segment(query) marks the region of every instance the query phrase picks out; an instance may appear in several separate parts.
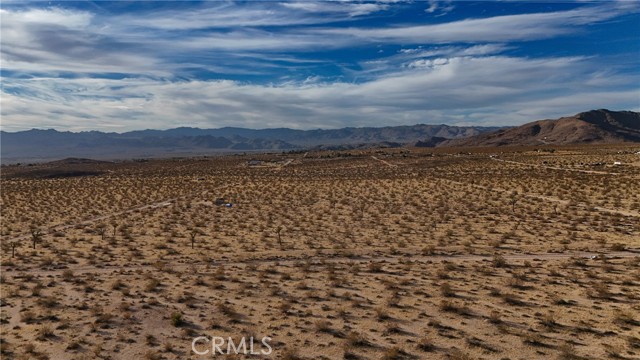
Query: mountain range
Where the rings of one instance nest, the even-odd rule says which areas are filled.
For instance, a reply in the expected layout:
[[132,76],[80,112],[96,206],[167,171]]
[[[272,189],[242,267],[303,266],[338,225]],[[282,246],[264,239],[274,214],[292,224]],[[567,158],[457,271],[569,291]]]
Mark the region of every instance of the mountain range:
[[281,151],[315,149],[348,149],[377,146],[388,147],[412,146],[419,147],[441,147],[558,145],[592,143],[640,142],[640,113],[629,111],[614,111],[599,109],[553,120],[538,120],[516,127],[496,127],[429,125],[422,124],[410,126],[348,128],[321,130],[299,130],[286,128],[264,129],[259,130],[230,127],[215,129],[203,129],[186,127],[164,130],[144,130],[121,133],[108,133],[96,131],[80,132],[64,132],[51,129],[47,130],[34,129],[20,132],[10,132],[0,131],[0,146],[2,163],[47,161],[71,157],[79,157],[99,159],[123,159],[170,156],[187,156],[217,153],[233,153],[253,151]]
[[497,127],[460,127],[444,125],[414,125],[410,126],[348,128],[321,130],[300,130],[284,128],[266,129],[259,130],[228,127],[217,129],[203,129],[186,127],[164,130],[144,130],[121,133],[106,133],[97,131],[79,132],[64,132],[51,129],[45,130],[34,129],[20,132],[0,132],[1,140],[0,146],[3,163],[52,160],[70,157],[86,157],[98,159],[121,159],[141,157],[176,156],[185,156],[201,154],[275,150],[280,151],[326,148],[355,147],[364,144],[381,144],[385,146],[401,146],[424,139],[435,138],[452,139],[472,136],[498,129]]

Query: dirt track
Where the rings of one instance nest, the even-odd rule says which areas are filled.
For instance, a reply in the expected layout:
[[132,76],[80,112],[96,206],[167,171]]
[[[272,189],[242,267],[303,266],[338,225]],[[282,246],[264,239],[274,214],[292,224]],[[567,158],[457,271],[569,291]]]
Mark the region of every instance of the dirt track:
[[554,166],[539,165],[519,162],[508,160],[501,159],[492,157],[491,160],[502,162],[514,164],[526,166],[530,166],[563,171],[569,171],[585,173],[591,174],[608,175],[612,175],[616,176],[621,174],[615,173],[602,171],[590,170],[575,169],[558,167]]
[[371,156],[371,158],[384,164],[390,167],[396,167],[399,165],[390,163],[388,161],[381,159],[380,159],[375,156]]
[[[70,224],[60,224],[51,226],[45,229],[48,232],[52,232],[65,230],[81,225],[89,225],[96,222],[106,220],[111,218],[146,209],[168,206],[173,202],[193,196],[199,193],[205,193],[208,191],[220,190],[232,186],[231,184],[204,191],[200,190],[181,196],[171,198],[140,205],[124,210],[108,214],[95,217]],[[10,238],[1,238],[1,242],[10,242],[29,238],[31,234],[22,235]]]

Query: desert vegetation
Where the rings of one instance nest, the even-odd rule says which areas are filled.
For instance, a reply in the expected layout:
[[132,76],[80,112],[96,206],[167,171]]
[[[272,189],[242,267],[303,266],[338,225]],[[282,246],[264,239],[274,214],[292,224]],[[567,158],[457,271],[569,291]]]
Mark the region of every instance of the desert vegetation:
[[[552,148],[548,149],[381,149],[341,152],[289,153],[85,164],[96,175],[65,177],[39,177],[48,165],[2,167],[0,320],[2,357],[21,359],[167,359],[202,358],[191,352],[192,338],[203,336],[272,338],[273,359],[520,359],[543,358],[572,359],[631,359],[640,357],[640,162],[637,146]],[[256,157],[270,166],[248,165]]]

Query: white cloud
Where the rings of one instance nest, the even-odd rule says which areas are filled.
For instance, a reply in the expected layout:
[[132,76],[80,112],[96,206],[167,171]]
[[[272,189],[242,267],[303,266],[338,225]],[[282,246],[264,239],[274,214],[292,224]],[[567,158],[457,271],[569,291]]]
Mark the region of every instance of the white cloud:
[[421,46],[416,48],[400,49],[397,54],[371,61],[365,61],[360,64],[363,70],[358,71],[358,77],[370,79],[375,78],[402,68],[412,68],[430,66],[438,62],[446,61],[451,58],[474,56],[480,56],[497,55],[513,48],[503,44],[481,44],[469,46],[441,46],[426,48]]
[[587,7],[564,11],[498,16],[476,19],[469,19],[439,24],[435,24],[408,26],[400,26],[392,28],[338,28],[317,30],[322,34],[353,37],[360,41],[404,44],[409,43],[423,43],[438,44],[460,42],[497,42],[522,41],[544,39],[577,31],[579,26],[599,22],[615,17],[628,10],[610,5],[603,5],[596,7]]
[[317,24],[322,24],[340,21],[347,21],[358,17],[385,10],[389,8],[387,4],[325,1],[317,2],[270,2],[250,1],[240,5],[228,2],[205,2],[205,6],[180,10],[165,10],[148,12],[143,16],[137,15],[124,15],[113,17],[114,22],[127,25],[151,29],[174,30],[207,29],[242,27],[283,26]]
[[3,128],[10,131],[29,128],[36,124],[62,129],[83,130],[92,129],[113,130],[114,124],[121,124],[120,131],[145,128],[167,128],[185,125],[204,127],[241,126],[256,128],[277,127],[308,128],[354,126],[376,126],[440,122],[455,123],[478,122],[488,125],[520,122],[557,115],[566,115],[589,109],[607,107],[620,110],[638,105],[638,77],[618,78],[618,82],[585,88],[583,83],[590,80],[595,66],[588,58],[527,59],[502,56],[460,57],[436,59],[434,65],[404,70],[360,84],[340,82],[323,82],[314,78],[275,85],[245,84],[233,81],[167,81],[133,78],[119,80],[42,78],[26,80],[6,79],[2,102]]
[[429,3],[429,7],[424,11],[430,14],[438,13],[434,16],[441,16],[445,15],[453,10],[455,7],[453,6],[451,1],[441,1],[431,0],[427,3]]
[[351,17],[357,17],[389,9],[388,4],[380,3],[368,3],[327,1],[317,2],[311,2],[305,1],[303,2],[285,2],[280,5],[290,9],[301,10],[311,13],[336,14],[347,14]]
[[90,12],[74,10],[68,10],[57,8],[41,9],[35,8],[35,9],[12,11],[4,9],[0,9],[0,17],[4,23],[9,22],[16,24],[30,24],[53,25],[59,26],[72,29],[85,29],[90,23],[93,16]]
[[[273,53],[291,50],[300,51],[311,51],[321,48],[341,48],[351,44],[334,38],[290,31],[276,32],[241,26],[247,24],[256,26],[279,24],[313,23],[327,20],[321,16],[316,20],[282,11],[274,11],[257,3],[247,12],[224,3],[213,3],[214,7],[173,13],[156,12],[146,16],[126,16],[122,15],[105,18],[83,11],[54,8],[2,9],[1,16],[2,46],[1,59],[4,69],[16,72],[33,73],[120,73],[169,77],[174,75],[184,68],[204,68],[208,71],[239,74],[256,73],[257,64],[246,64],[250,58],[256,61],[264,60],[261,69],[267,69]],[[332,11],[336,16],[351,17],[349,11],[364,12],[355,4],[341,5]],[[209,26],[229,26],[229,29],[219,29],[199,32],[181,31],[187,29],[205,28]],[[289,54],[290,62],[302,62]],[[279,59],[286,58],[278,54]]]
[[347,39],[343,39],[319,36],[302,33],[297,34],[291,33],[281,33],[276,36],[267,31],[252,29],[244,29],[223,33],[213,33],[181,40],[179,44],[175,44],[174,46],[181,49],[202,50],[249,51],[255,52],[259,51],[268,52],[282,51],[286,50],[305,51],[316,50],[319,48],[333,48],[333,49],[346,47],[352,44]]
[[436,67],[445,65],[449,63],[449,60],[445,58],[441,58],[439,59],[432,60],[426,59],[417,60],[410,62],[407,66],[407,67],[412,68],[430,68],[432,69]]
[[95,16],[87,12],[48,8],[10,11],[5,9],[0,10],[2,41],[1,59],[3,68],[10,71],[43,73],[70,72],[82,73],[87,72],[104,73],[115,72],[148,73],[160,76],[170,74],[164,70],[157,68],[158,62],[154,57],[141,51],[141,48],[128,43],[105,36],[100,32],[104,30],[92,23]]
[[502,44],[491,44],[483,44],[468,46],[441,46],[428,49],[428,50],[423,47],[405,49],[401,49],[399,52],[400,56],[395,57],[410,58],[416,58],[440,56],[472,56],[497,54],[513,48],[513,47]]

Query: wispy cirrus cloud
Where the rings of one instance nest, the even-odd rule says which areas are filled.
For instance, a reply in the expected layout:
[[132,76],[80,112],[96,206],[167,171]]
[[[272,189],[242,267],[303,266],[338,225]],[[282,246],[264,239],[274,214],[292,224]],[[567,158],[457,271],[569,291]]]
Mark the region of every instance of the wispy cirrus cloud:
[[[103,19],[89,12],[55,8],[37,9],[2,10],[3,62],[8,69],[30,71],[39,68],[43,71],[66,71],[140,73],[167,76],[182,65],[173,60],[186,52],[197,58],[199,52],[206,53],[209,59],[220,60],[219,64],[209,61],[206,66],[218,66],[220,71],[230,71],[233,67],[223,65],[225,57],[239,55],[245,52],[267,59],[274,53],[283,52],[296,53],[363,46],[367,43],[434,44],[485,42],[507,42],[539,39],[577,31],[579,26],[612,18],[617,14],[616,6],[601,6],[567,11],[500,16],[456,21],[439,24],[374,28],[331,27],[286,29],[276,32],[261,26],[279,24],[312,23],[325,20],[296,15],[300,11],[313,14],[335,13],[347,17],[359,6],[368,4],[309,3],[287,3],[273,7],[280,10],[270,10],[263,4],[254,5],[251,1],[252,8],[248,10],[224,3],[203,9],[175,11],[170,14],[166,11],[145,13],[145,16],[121,15]],[[186,28],[208,28],[203,32],[182,32]],[[372,4],[377,9],[384,9],[385,4]],[[297,13],[288,13],[293,7]]]
[[[310,52],[320,47],[337,49],[351,45],[334,38],[286,30],[281,32],[262,29],[266,26],[287,26],[349,19],[376,9],[365,10],[353,4],[319,4],[317,11],[289,9],[277,3],[273,10],[265,4],[249,2],[250,9],[233,7],[228,3],[213,3],[213,7],[193,10],[152,12],[144,15],[121,15],[109,17],[84,11],[55,8],[1,9],[2,61],[5,69],[18,72],[61,73],[116,73],[164,76],[179,75],[181,69],[205,68],[209,71],[240,74],[259,73],[256,67],[242,67],[249,57],[269,63],[290,61],[289,67],[312,60],[296,58],[287,52]],[[190,31],[203,28],[207,31]]]
[[273,85],[246,84],[234,81],[162,81],[151,79],[60,79],[46,78],[9,81],[3,101],[3,127],[16,130],[25,124],[46,118],[50,126],[85,131],[89,120],[92,128],[113,130],[116,123],[120,131],[144,128],[167,128],[182,125],[205,127],[233,126],[239,124],[249,127],[279,127],[306,128],[351,126],[376,126],[424,122],[431,123],[445,122],[462,124],[481,121],[470,114],[493,114],[481,122],[490,124],[523,122],[532,119],[512,114],[536,114],[542,104],[548,104],[553,114],[564,115],[584,110],[585,104],[596,105],[605,99],[611,104],[626,105],[638,96],[633,84],[640,78],[626,78],[602,88],[583,88],[584,81],[589,79],[595,65],[587,58],[524,59],[505,56],[461,57],[435,59],[431,65],[402,70],[377,79],[358,84],[342,82],[304,81]]
[[[167,10],[147,12],[142,16],[129,14],[113,16],[107,20],[86,11],[53,8],[37,9],[2,10],[3,62],[8,69],[27,71],[121,72],[168,76],[182,66],[183,60],[171,62],[185,51],[197,58],[199,52],[205,52],[210,59],[219,60],[218,64],[207,62],[206,66],[225,72],[239,67],[225,66],[225,59],[250,51],[254,57],[267,58],[274,52],[311,52],[319,49],[338,49],[361,45],[365,42],[444,44],[454,42],[486,42],[524,40],[548,37],[567,32],[577,31],[576,26],[604,20],[615,16],[617,7],[593,7],[569,11],[501,16],[457,21],[440,24],[369,29],[365,28],[318,28],[286,29],[281,31],[267,30],[262,26],[310,24],[348,18],[385,9],[389,5],[374,3],[288,3],[271,5],[250,1],[249,8],[233,6],[229,3],[215,3],[209,7],[172,11]],[[205,32],[185,32],[181,30],[207,28]],[[327,13],[338,16],[326,18]]]
[[117,16],[113,18],[115,22],[129,26],[149,29],[176,30],[211,29],[247,27],[282,27],[300,25],[325,24],[341,21],[347,21],[389,9],[388,5],[383,3],[359,2],[324,1],[316,2],[267,2],[251,1],[240,6],[231,2],[212,2],[200,7],[180,10],[168,10],[150,11],[141,16],[135,14]]
[[[0,9],[2,40],[2,126],[9,131],[41,126],[77,130],[128,130],[144,128],[166,128],[184,125],[206,127],[228,126],[305,128],[425,123],[486,124],[520,123],[534,118],[565,115],[595,107],[632,108],[638,104],[640,78],[632,63],[624,69],[594,53],[575,55],[524,52],[528,44],[568,36],[579,36],[588,29],[637,12],[637,7],[624,3],[597,3],[560,10],[501,15],[495,12],[483,17],[454,15],[465,3],[398,3],[388,2],[258,2],[236,3],[206,2],[195,7],[178,3],[178,7],[115,12],[98,7],[92,10],[67,7],[21,5]],[[415,6],[419,13],[410,21],[392,15],[406,6]]]
[[481,44],[477,45],[451,45],[431,47],[427,48],[421,47],[400,49],[397,53],[371,61],[366,61],[361,63],[362,70],[358,71],[359,76],[364,79],[369,79],[381,76],[390,72],[397,71],[398,69],[419,67],[423,64],[427,64],[436,61],[447,61],[448,58],[487,56],[500,54],[513,48],[514,47],[503,44]]
[[428,1],[429,7],[424,11],[428,13],[433,14],[439,17],[439,16],[443,16],[452,11],[455,7],[450,0],[441,1],[433,0]]
[[394,43],[428,43],[433,44],[456,43],[526,41],[544,39],[572,33],[579,31],[579,26],[601,22],[615,17],[630,10],[627,6],[605,5],[563,11],[497,16],[474,19],[467,19],[445,23],[421,25],[401,26],[382,28],[357,28],[349,27],[318,30],[321,34],[352,37],[360,41]]

